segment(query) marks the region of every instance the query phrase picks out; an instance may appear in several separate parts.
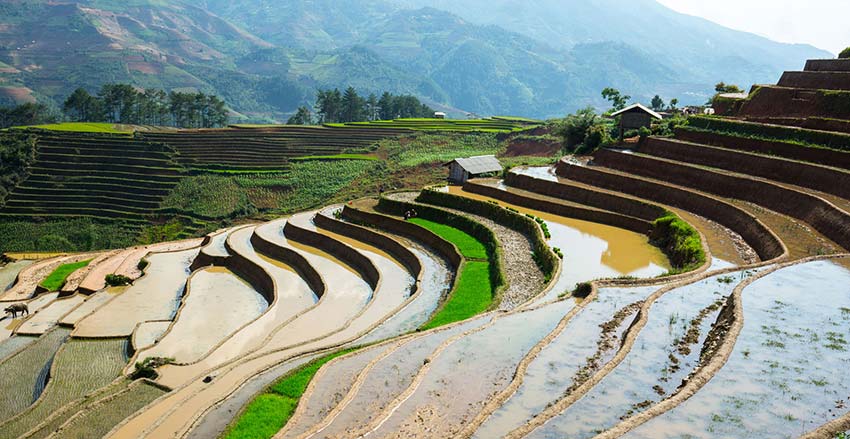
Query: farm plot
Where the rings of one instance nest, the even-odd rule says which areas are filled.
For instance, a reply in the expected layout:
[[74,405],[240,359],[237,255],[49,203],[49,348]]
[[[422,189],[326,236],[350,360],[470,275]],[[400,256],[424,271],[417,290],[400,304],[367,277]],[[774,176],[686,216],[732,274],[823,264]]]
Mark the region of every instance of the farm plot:
[[16,261],[9,263],[2,267],[0,267],[0,293],[4,292],[12,286],[16,280],[19,272],[30,265],[34,264],[34,261],[24,260]]
[[[186,376],[217,366],[247,354],[261,347],[265,339],[293,318],[316,304],[318,298],[307,283],[289,266],[273,259],[257,254],[250,241],[256,227],[250,226],[238,229],[229,233],[227,241],[234,254],[244,258],[271,276],[275,284],[274,300],[260,317],[231,336],[206,357],[191,367],[181,368],[180,374]],[[176,375],[178,371],[173,371],[170,376]]]
[[151,263],[146,269],[146,275],[140,279],[123,293],[89,316],[79,322],[74,333],[75,337],[129,337],[139,322],[172,319],[177,310],[190,273],[189,268],[200,249],[191,249],[176,252],[154,254],[146,259]]
[[131,341],[134,350],[139,351],[151,347],[159,341],[171,326],[173,322],[169,320],[170,321],[158,321],[144,322],[139,324],[133,334]]
[[436,437],[451,437],[467,424],[478,412],[492,395],[505,387],[511,380],[517,365],[533,346],[545,337],[558,323],[573,305],[570,301],[564,301],[544,307],[497,318],[495,324],[466,336],[455,342],[433,360],[424,380],[409,399],[405,400],[375,432],[377,436],[396,435],[432,435]]
[[85,260],[81,261],[60,265],[38,285],[42,286],[46,291],[51,292],[58,291],[65,285],[66,281],[70,275],[78,270],[88,266],[91,260]]
[[111,287],[104,290],[99,291],[84,300],[86,301],[60,319],[59,324],[69,326],[74,326],[79,321],[94,312],[102,306],[125,291],[127,287]]
[[35,401],[34,395],[38,387],[43,384],[45,376],[45,369],[49,369],[53,358],[57,351],[68,337],[70,330],[58,328],[42,336],[0,364],[0,387],[4,390],[0,395],[0,424],[24,410]]
[[[523,207],[466,191],[456,186],[451,186],[448,191],[453,194],[483,201],[492,202],[514,209],[525,215],[531,215],[544,221],[551,235],[547,242],[553,247],[560,249],[564,256],[561,266],[561,272],[554,287],[547,293],[539,297],[535,303],[540,303],[554,299],[559,295],[574,289],[577,283],[598,279],[626,276],[645,278],[650,278],[666,273],[670,268],[670,263],[661,250],[650,243],[647,236],[611,226],[563,217]],[[498,182],[481,183],[501,187]]]
[[126,418],[149,403],[166,393],[165,391],[159,388],[145,383],[140,382],[131,385],[124,391],[115,395],[110,399],[95,404],[66,423],[51,437],[55,439],[75,439],[92,437],[104,437],[109,431]]
[[380,417],[393,401],[403,393],[413,382],[416,376],[426,363],[426,359],[442,344],[451,338],[470,330],[480,327],[490,321],[492,317],[481,317],[417,337],[404,343],[371,368],[353,398],[333,419],[329,419],[326,426],[314,436],[332,438],[354,436]]
[[625,331],[631,323],[636,310],[634,304],[639,303],[657,289],[656,287],[640,287],[636,288],[602,288],[596,300],[583,305],[583,309],[571,319],[564,330],[549,344],[545,347],[528,367],[522,383],[514,394],[487,419],[475,433],[474,438],[501,437],[523,425],[562,397],[572,387],[577,387],[614,356]]
[[34,405],[20,415],[4,423],[0,432],[0,438],[14,439],[27,432],[57,413],[60,409],[109,384],[121,375],[121,371],[127,360],[127,339],[109,339],[105,340],[73,340],[67,343],[56,355],[49,380],[43,394]]
[[298,438],[326,417],[342,400],[351,389],[362,369],[389,349],[393,349],[394,345],[383,345],[355,354],[349,361],[338,361],[325,365],[312,380],[317,380],[320,374],[322,378],[311,386],[311,393],[300,398],[297,409],[284,430],[280,435],[283,438]]
[[76,295],[66,298],[59,298],[40,310],[21,324],[16,331],[17,334],[26,335],[39,335],[44,333],[57,324],[59,320],[85,301],[85,297],[81,295]]
[[139,358],[153,357],[174,358],[176,362],[184,364],[194,363],[239,329],[261,315],[268,307],[268,302],[244,280],[224,268],[209,268],[197,272],[191,277],[185,298],[173,326],[154,347],[139,353]]
[[0,297],[0,301],[21,301],[30,299],[34,293],[38,284],[56,270],[61,265],[79,262],[94,257],[92,254],[78,254],[80,255],[60,256],[36,262],[22,269],[18,275],[18,281],[14,286],[3,293]]
[[36,341],[39,337],[29,336],[16,336],[0,341],[0,363],[14,354],[21,349]]
[[[843,370],[850,359],[846,335],[850,329],[850,300],[846,293],[850,270],[829,260],[791,266],[770,274],[754,282],[743,291],[744,327],[726,364],[697,394],[677,407],[631,432],[627,437],[702,437],[735,436],[744,430],[752,438],[777,438],[796,437],[845,413],[850,376],[835,371]],[[817,300],[812,300],[809,291],[817,291]]]
[[530,438],[590,437],[617,424],[620,420],[639,412],[673,394],[681,383],[699,364],[701,350],[709,331],[720,313],[720,309],[739,282],[758,271],[754,270],[716,276],[670,291],[660,298],[651,308],[648,322],[639,335],[630,353],[619,366],[588,393],[564,412],[530,434]]
[[49,305],[58,297],[59,293],[49,293],[41,295],[37,298],[27,302],[30,314],[30,316],[18,314],[18,317],[13,319],[10,314],[5,314],[1,320],[0,318],[0,340],[4,340],[12,336],[12,335],[18,328],[22,324],[29,318],[35,317],[36,312]]

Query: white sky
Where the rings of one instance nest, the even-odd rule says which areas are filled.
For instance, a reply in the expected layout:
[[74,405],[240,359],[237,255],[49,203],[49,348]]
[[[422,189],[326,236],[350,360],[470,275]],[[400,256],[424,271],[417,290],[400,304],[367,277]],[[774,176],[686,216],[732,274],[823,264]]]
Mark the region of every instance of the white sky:
[[850,0],[657,0],[661,3],[677,11],[691,15],[696,15],[730,28],[755,33],[780,42],[797,43],[807,43],[836,54],[850,45],[850,25],[847,20],[850,15]]

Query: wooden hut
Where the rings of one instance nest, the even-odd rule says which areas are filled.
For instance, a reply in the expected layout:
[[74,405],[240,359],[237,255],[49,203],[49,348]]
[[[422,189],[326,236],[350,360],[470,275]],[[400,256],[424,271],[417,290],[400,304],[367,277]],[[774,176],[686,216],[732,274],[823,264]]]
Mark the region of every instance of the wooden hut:
[[503,168],[502,165],[494,155],[487,155],[485,156],[478,156],[466,158],[458,158],[444,165],[449,167],[450,171],[448,180],[452,183],[457,184],[464,184],[467,180],[489,174],[502,172]]
[[611,114],[610,117],[614,118],[620,116],[619,135],[621,141],[623,141],[625,132],[643,127],[650,128],[653,119],[659,120],[664,119],[662,115],[638,103],[637,103]]

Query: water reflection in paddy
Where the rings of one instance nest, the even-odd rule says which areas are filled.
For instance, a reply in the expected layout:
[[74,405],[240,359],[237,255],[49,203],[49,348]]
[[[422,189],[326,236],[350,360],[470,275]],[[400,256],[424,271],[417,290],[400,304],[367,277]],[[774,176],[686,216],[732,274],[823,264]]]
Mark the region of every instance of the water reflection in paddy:
[[[598,351],[598,343],[602,334],[601,325],[607,321],[619,310],[633,303],[643,300],[658,288],[656,287],[639,287],[635,288],[605,288],[600,290],[598,298],[589,304],[572,319],[562,333],[543,349],[527,369],[523,382],[515,394],[500,407],[483,423],[473,437],[483,439],[501,437],[523,424],[561,397],[564,391],[572,384],[579,369],[586,364],[587,358],[592,356]],[[622,333],[632,321],[633,316],[625,319],[616,331],[616,335],[622,340]],[[609,352],[602,357],[610,358],[614,352]]]
[[785,268],[755,282],[743,291],[744,327],[725,366],[697,394],[669,412],[645,424],[626,436],[637,438],[691,437],[695,438],[740,437],[742,431],[752,438],[777,438],[796,437],[845,413],[850,394],[850,374],[845,373],[850,362],[850,346],[847,339],[850,328],[850,297],[847,286],[850,282],[850,270],[834,262],[822,261]]
[[561,273],[555,285],[541,300],[552,300],[565,291],[571,291],[577,283],[596,279],[625,276],[631,276],[645,278],[654,277],[669,271],[670,267],[669,261],[659,248],[651,245],[647,236],[610,226],[562,217],[526,208],[468,192],[457,186],[453,186],[448,190],[453,194],[484,201],[495,201],[501,205],[513,208],[524,214],[530,214],[541,218],[546,222],[551,234],[550,245],[561,249],[564,255]]
[[189,283],[189,293],[174,325],[156,346],[141,354],[142,357],[160,357],[173,358],[179,363],[192,363],[199,359],[241,327],[255,319],[268,307],[268,302],[245,281],[226,269],[217,267],[202,270],[194,274]]

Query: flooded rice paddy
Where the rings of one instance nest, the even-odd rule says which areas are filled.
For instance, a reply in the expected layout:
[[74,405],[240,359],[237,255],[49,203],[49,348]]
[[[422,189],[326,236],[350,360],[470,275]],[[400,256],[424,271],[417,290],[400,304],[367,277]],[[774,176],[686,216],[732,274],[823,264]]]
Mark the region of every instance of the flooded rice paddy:
[[35,313],[17,328],[16,332],[22,334],[37,335],[42,334],[57,324],[60,319],[84,302],[86,296],[79,295],[75,295],[65,298],[60,298],[51,303]]
[[468,192],[457,186],[450,186],[449,190],[452,194],[485,201],[494,201],[501,205],[513,208],[524,214],[530,214],[541,218],[547,223],[551,236],[549,244],[560,249],[564,255],[561,273],[555,285],[541,300],[550,300],[567,291],[572,291],[577,283],[596,279],[626,276],[645,278],[650,278],[666,273],[670,268],[669,261],[660,249],[650,244],[647,236],[626,230],[595,223],[567,218],[526,208]]
[[215,267],[198,271],[190,278],[188,290],[174,324],[161,340],[153,347],[140,354],[140,356],[174,358],[177,363],[187,364],[196,362],[240,328],[257,318],[267,309],[269,303],[250,284],[227,269]]
[[73,326],[79,321],[92,313],[105,304],[125,291],[127,287],[110,287],[94,294],[86,298],[85,302],[63,317],[60,321],[61,324]]
[[570,321],[562,333],[546,346],[528,367],[523,382],[515,393],[484,422],[473,437],[484,438],[501,437],[519,427],[562,397],[565,390],[581,382],[579,378],[594,373],[594,368],[588,367],[589,359],[596,357],[596,368],[601,367],[615,354],[618,347],[617,340],[622,340],[623,334],[634,318],[634,314],[627,315],[609,334],[610,343],[607,349],[600,349],[603,336],[603,327],[617,312],[643,300],[655,291],[658,287],[639,287],[635,288],[602,288],[597,299],[587,304]]
[[750,438],[781,438],[796,437],[844,414],[850,395],[850,374],[836,372],[845,371],[850,363],[850,346],[847,339],[850,328],[850,298],[847,287],[850,283],[850,270],[834,261],[818,261],[784,268],[754,282],[743,291],[744,326],[727,363],[710,382],[694,396],[669,412],[648,422],[626,436],[633,438],[682,437],[704,438],[737,436],[745,430]]
[[9,289],[14,283],[19,272],[34,263],[34,261],[28,260],[21,260],[9,263],[4,266],[0,267],[0,293],[1,293]]
[[169,320],[170,321],[156,321],[140,323],[136,330],[135,330],[132,338],[133,348],[138,351],[152,346],[159,341],[171,326],[173,322]]
[[476,415],[486,401],[509,384],[520,360],[542,339],[553,330],[573,305],[572,301],[564,301],[529,311],[516,313],[497,319],[495,324],[457,340],[433,360],[424,380],[411,397],[405,401],[381,427],[374,432],[376,437],[391,435],[427,435],[433,437],[449,437],[456,433]]
[[176,252],[153,254],[148,257],[149,265],[146,269],[145,275],[117,297],[78,323],[74,335],[78,337],[129,337],[140,322],[173,319],[179,306],[190,272],[189,267],[198,253],[198,248]]
[[702,346],[723,305],[732,291],[743,278],[751,276],[754,272],[743,272],[711,277],[695,283],[674,289],[660,297],[651,307],[647,324],[640,332],[628,356],[608,375],[588,393],[565,411],[530,434],[528,438],[588,438],[615,425],[622,419],[638,412],[671,395],[688,375],[698,366]]

